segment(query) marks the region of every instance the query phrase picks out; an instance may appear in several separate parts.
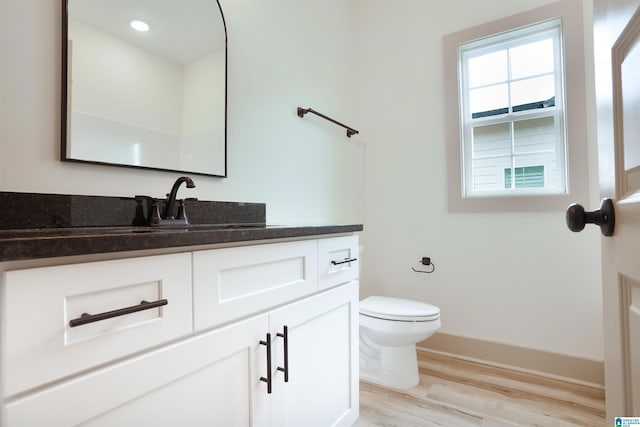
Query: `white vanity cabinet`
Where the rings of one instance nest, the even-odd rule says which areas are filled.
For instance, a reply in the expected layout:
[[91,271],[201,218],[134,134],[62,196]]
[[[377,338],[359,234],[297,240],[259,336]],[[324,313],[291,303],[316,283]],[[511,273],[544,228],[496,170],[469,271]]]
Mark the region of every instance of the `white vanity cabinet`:
[[[341,236],[105,261],[30,268],[4,269],[2,284],[2,403],[0,425],[9,427],[36,426],[278,426],[349,426],[358,418],[358,313],[357,261],[340,264],[341,278],[325,286],[318,273],[330,268],[326,265],[335,247],[357,247],[357,236]],[[115,304],[134,305],[152,299],[169,301],[166,305],[71,328],[68,322],[88,313],[104,312]],[[36,308],[23,310],[30,294]],[[340,251],[337,261],[345,261]],[[21,324],[14,320],[19,313]]]

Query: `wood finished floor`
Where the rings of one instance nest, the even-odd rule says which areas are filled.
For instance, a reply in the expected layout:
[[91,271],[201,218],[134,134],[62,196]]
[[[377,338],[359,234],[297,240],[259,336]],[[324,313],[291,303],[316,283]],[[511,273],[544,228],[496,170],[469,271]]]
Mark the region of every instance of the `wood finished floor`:
[[598,427],[607,425],[605,420],[604,391],[600,389],[577,385],[561,381],[419,351],[420,384],[412,389],[400,391],[381,387],[364,382],[360,382],[360,418],[353,426],[358,427],[383,426],[387,427],[472,426],[495,427],[532,426],[567,427],[571,426],[588,427]]

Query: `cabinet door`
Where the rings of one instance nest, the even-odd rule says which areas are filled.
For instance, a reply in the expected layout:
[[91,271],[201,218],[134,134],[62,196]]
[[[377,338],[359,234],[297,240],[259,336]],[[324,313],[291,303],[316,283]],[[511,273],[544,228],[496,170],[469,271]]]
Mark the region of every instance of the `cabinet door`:
[[9,427],[34,426],[136,426],[190,426],[269,426],[270,406],[265,383],[259,380],[266,372],[265,346],[259,344],[265,337],[268,326],[268,315],[263,315],[222,328],[117,364],[34,394],[6,405],[1,425]]
[[[308,427],[349,426],[358,418],[358,325],[357,320],[358,282],[354,281],[273,311],[270,315],[270,322],[274,348],[272,426],[303,426]],[[285,325],[288,331],[288,382],[284,383],[284,373],[276,368],[284,368],[284,338],[275,335],[282,332]]]

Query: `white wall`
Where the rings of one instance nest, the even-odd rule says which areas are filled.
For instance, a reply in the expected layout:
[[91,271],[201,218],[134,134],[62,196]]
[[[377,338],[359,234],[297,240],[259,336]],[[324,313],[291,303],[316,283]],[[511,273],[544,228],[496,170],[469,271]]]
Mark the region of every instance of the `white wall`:
[[[222,0],[228,30],[229,61],[228,146],[228,179],[194,176],[197,189],[180,191],[183,196],[204,199],[261,202],[267,203],[267,220],[272,223],[362,222],[360,197],[362,193],[362,149],[354,138],[347,139],[342,129],[308,116],[303,119],[296,116],[296,106],[310,106],[349,123],[353,123],[349,75],[352,52],[351,37],[352,5],[351,1],[331,0],[321,2],[238,0]],[[12,191],[130,196],[138,194],[164,197],[179,174],[59,162],[61,0],[3,0],[0,4],[0,138],[2,146],[0,161],[0,190]]]
[[[378,294],[412,298],[438,305],[441,309],[444,333],[504,343],[595,360],[602,360],[602,322],[599,256],[599,233],[595,226],[579,234],[570,233],[564,224],[564,212],[530,213],[447,213],[446,160],[443,107],[445,97],[458,95],[443,92],[443,79],[457,76],[443,76],[442,37],[446,34],[552,2],[547,0],[453,0],[445,1],[405,0],[401,2],[382,0],[357,0],[358,12],[354,31],[356,39],[355,97],[358,101],[356,119],[364,131],[361,137],[365,145],[365,231],[362,238],[363,252],[361,295]],[[410,270],[422,256],[431,256],[437,268],[434,274],[416,274]],[[597,207],[597,177],[594,172],[589,181],[595,190],[590,200],[577,201]],[[590,129],[592,139],[585,144],[594,167],[595,147],[594,131]],[[593,100],[593,88],[588,88],[589,99]]]

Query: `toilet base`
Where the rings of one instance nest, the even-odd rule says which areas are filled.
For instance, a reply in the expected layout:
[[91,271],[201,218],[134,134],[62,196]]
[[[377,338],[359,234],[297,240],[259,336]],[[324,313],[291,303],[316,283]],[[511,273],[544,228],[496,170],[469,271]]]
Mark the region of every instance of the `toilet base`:
[[419,377],[417,357],[415,344],[395,347],[378,345],[365,337],[361,333],[360,342],[360,378],[365,381],[392,388],[401,389],[405,389],[414,387],[419,384]]

